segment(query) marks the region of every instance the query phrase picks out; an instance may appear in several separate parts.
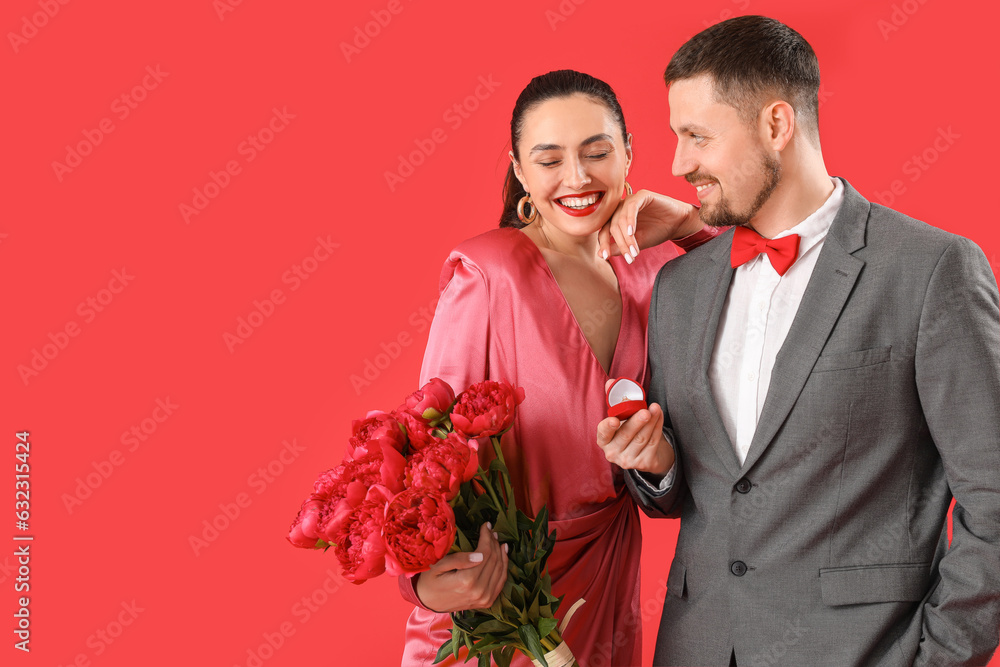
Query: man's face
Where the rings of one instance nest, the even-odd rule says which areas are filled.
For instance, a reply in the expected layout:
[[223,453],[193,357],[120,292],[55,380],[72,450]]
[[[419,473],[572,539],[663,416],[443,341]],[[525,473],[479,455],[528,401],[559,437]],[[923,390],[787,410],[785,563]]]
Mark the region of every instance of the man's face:
[[674,176],[683,177],[696,187],[701,207],[699,213],[704,223],[713,226],[748,225],[767,201],[780,181],[782,168],[777,158],[766,149],[756,127],[751,128],[739,118],[736,109],[714,99],[714,82],[708,74],[673,82],[669,88],[670,125],[678,140],[672,167]]

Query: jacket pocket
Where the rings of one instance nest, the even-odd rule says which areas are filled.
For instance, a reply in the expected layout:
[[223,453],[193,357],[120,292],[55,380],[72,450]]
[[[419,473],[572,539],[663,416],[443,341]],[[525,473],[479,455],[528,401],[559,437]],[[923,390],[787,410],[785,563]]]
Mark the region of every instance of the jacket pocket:
[[824,603],[831,606],[888,602],[906,602],[922,600],[929,590],[931,562],[860,566],[819,569],[822,598]]
[[679,598],[685,597],[686,591],[686,569],[683,563],[675,558],[672,563],[668,576],[667,585],[667,594]]
[[813,372],[820,372],[858,368],[883,363],[890,360],[891,352],[891,346],[886,346],[851,352],[829,354],[819,356],[813,368]]

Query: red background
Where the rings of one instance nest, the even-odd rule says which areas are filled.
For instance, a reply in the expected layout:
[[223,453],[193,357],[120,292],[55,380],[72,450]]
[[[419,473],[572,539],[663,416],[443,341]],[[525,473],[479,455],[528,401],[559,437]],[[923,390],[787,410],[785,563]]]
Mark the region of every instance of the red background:
[[[340,460],[351,420],[374,408],[393,408],[415,385],[442,260],[456,242],[497,225],[512,103],[532,75],[567,66],[604,78],[618,90],[636,146],[631,183],[693,201],[693,189],[669,173],[674,145],[661,73],[674,50],[697,30],[736,13],[760,13],[782,19],[807,37],[819,56],[823,76],[822,139],[829,171],[847,177],[863,195],[979,242],[997,271],[1000,242],[991,206],[998,133],[987,74],[995,63],[997,7],[991,3],[865,1],[828,3],[752,0],[675,3],[590,0],[498,3],[428,2],[369,0],[318,7],[318,3],[245,1],[224,11],[210,0],[157,4],[104,1],[6,0],[0,18],[8,43],[0,49],[5,124],[4,214],[0,223],[2,441],[0,489],[13,536],[14,432],[31,432],[31,654],[14,650],[9,632],[1,650],[5,665],[252,665],[268,635],[292,629],[261,664],[398,665],[406,608],[388,577],[357,587],[329,577],[334,558],[291,548],[282,537],[317,473]],[[677,523],[644,521],[643,600],[646,605],[645,665],[649,660]],[[13,540],[0,551],[0,607],[10,628],[15,607]],[[244,341],[227,346],[225,337],[276,289],[284,299]],[[293,116],[251,162],[240,144],[268,125],[276,108]],[[231,160],[238,170],[189,221],[180,212]],[[438,144],[392,189],[384,176],[437,130]],[[54,169],[104,118],[113,125],[71,171]],[[319,236],[339,246],[296,286],[288,273],[316,250]],[[447,112],[476,92],[481,76],[495,86],[462,117]],[[386,25],[348,56],[342,48],[380,16]],[[191,543],[213,519],[224,528],[197,550]],[[24,374],[36,350],[49,355],[40,371]],[[126,117],[121,99],[147,77]],[[237,517],[227,521],[219,508],[243,500]],[[123,434],[145,424],[144,440],[122,440]],[[278,458],[286,440],[305,450]],[[157,409],[157,399],[176,405],[169,416]],[[351,384],[378,360],[366,384]],[[925,170],[911,160],[926,152]],[[111,281],[124,268],[128,284]],[[314,600],[307,618],[302,598]]]

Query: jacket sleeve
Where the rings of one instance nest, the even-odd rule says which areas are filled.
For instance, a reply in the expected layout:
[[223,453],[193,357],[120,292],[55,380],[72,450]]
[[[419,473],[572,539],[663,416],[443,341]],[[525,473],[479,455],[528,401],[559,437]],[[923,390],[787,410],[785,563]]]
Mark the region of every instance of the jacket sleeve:
[[958,237],[943,253],[931,277],[925,297],[918,332],[915,363],[917,387],[926,422],[942,462],[947,482],[955,500],[951,546],[939,564],[940,581],[923,606],[922,637],[914,663],[919,666],[950,665],[985,665],[1000,641],[1000,430],[1000,308],[996,280],[982,251],[970,240]]
[[[437,377],[445,381],[458,393],[473,383],[488,379],[489,329],[489,294],[485,276],[475,264],[458,253],[452,252],[442,269],[440,297],[435,309],[420,373],[420,386]],[[416,594],[415,585],[418,575],[411,578],[404,575],[398,578],[400,592],[403,598],[417,606],[427,609]],[[489,449],[480,447],[481,454]]]
[[636,470],[626,470],[625,479],[626,485],[641,509],[651,518],[678,517],[681,505],[680,500],[686,487],[682,472],[681,453],[671,425],[666,400],[665,382],[662,371],[662,361],[657,357],[662,344],[658,335],[658,296],[663,283],[664,267],[655,281],[651,297],[647,335],[650,378],[647,394],[649,404],[656,403],[662,408],[664,416],[663,434],[674,449],[675,458],[673,483],[665,490],[657,489],[641,477]]

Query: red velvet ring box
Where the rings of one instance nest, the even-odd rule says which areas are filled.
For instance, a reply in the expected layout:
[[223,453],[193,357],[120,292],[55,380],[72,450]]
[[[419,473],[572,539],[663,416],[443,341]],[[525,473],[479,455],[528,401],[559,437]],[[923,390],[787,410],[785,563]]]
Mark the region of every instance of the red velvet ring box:
[[644,391],[641,386],[632,380],[625,378],[620,378],[615,380],[608,390],[607,395],[608,416],[624,420],[633,415],[639,410],[647,408]]

